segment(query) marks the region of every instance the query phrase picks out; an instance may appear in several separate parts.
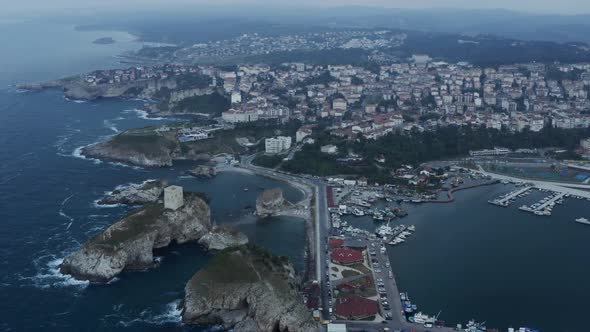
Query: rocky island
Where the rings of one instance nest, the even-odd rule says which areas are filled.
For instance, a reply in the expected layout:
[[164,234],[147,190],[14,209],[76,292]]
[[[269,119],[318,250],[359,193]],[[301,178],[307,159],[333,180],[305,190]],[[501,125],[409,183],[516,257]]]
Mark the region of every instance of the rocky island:
[[195,177],[200,178],[207,178],[209,179],[214,177],[218,174],[214,166],[201,165],[188,171],[189,174]]
[[284,257],[275,256],[256,246],[249,245],[223,250],[203,269],[197,272],[185,286],[185,296],[182,306],[182,321],[188,324],[222,324],[224,328],[236,331],[255,331],[308,332],[318,331],[317,323],[313,321],[310,313],[304,305],[298,292],[298,284],[292,264]]
[[119,204],[128,205],[141,205],[155,202],[160,198],[163,193],[165,185],[167,187],[167,181],[161,180],[149,180],[139,184],[131,184],[124,186],[120,186],[108,194],[97,202],[98,205],[115,205]]
[[229,227],[225,226],[214,226],[209,232],[199,239],[199,244],[203,245],[206,249],[211,250],[222,250],[228,248],[247,244],[249,242],[248,237],[244,234]]
[[[172,186],[165,189],[164,203],[151,203],[138,210],[133,211],[98,235],[86,242],[81,249],[66,257],[60,267],[60,271],[65,274],[72,275],[75,279],[96,282],[108,282],[124,270],[137,270],[149,268],[154,265],[153,249],[167,247],[172,241],[180,244],[201,239],[212,230],[209,205],[196,193],[187,193],[183,196],[181,187]],[[222,249],[232,246],[244,244],[247,240],[246,236],[235,231],[224,228],[213,229],[213,234],[203,240],[205,245],[209,248]],[[167,198],[168,189],[173,187],[177,194]]]
[[257,198],[256,203],[256,214],[261,217],[265,217],[274,216],[278,214],[285,206],[286,202],[284,198],[282,189],[278,188],[264,190]]
[[99,38],[93,41],[93,44],[104,45],[114,44],[116,41],[111,37],[102,37],[104,38]]

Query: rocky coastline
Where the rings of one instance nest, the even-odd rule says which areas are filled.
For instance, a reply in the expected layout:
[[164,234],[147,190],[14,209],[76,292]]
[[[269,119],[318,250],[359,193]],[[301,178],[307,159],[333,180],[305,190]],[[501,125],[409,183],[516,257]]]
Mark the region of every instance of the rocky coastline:
[[116,189],[106,195],[96,203],[99,205],[142,205],[155,202],[162,196],[165,186],[167,186],[167,181],[163,180],[149,180],[142,183],[136,184],[131,184],[117,187]]
[[203,244],[208,248],[221,250],[226,248],[247,243],[247,237],[237,231],[224,228],[212,228],[209,205],[195,193],[186,193],[184,205],[176,210],[165,209],[162,203],[151,203],[138,210],[132,212],[112,225],[103,232],[87,241],[81,249],[66,257],[60,267],[60,272],[69,275],[78,280],[87,280],[93,282],[108,282],[120,273],[126,270],[141,270],[155,266],[153,250],[167,246],[173,241],[180,244],[192,241],[198,241],[205,237]]
[[260,194],[258,196],[256,202],[256,214],[262,218],[266,217],[275,216],[279,214],[281,210],[285,207],[286,202],[283,196],[283,192],[281,188],[274,188],[265,190]]
[[216,168],[213,166],[202,165],[197,167],[196,167],[188,171],[188,174],[198,178],[204,178],[209,179],[215,177],[217,174]]
[[183,322],[187,324],[221,324],[224,328],[236,331],[255,331],[310,332],[318,331],[318,324],[313,321],[310,313],[304,305],[298,292],[298,283],[293,266],[287,258],[275,256],[256,246],[248,245],[222,251],[204,268],[198,271],[185,286],[185,298],[181,305]]

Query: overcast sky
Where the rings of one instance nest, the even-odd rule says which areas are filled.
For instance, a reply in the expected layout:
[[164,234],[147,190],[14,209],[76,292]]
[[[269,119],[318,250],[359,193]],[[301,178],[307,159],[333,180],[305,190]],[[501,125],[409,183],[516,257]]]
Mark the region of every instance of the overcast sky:
[[0,0],[0,12],[45,11],[76,10],[113,9],[125,7],[159,7],[164,6],[168,8],[176,6],[180,7],[187,4],[222,5],[250,4],[256,6],[260,5],[277,7],[281,6],[314,7],[348,6],[353,5],[398,8],[410,8],[415,9],[420,8],[447,7],[471,9],[500,8],[528,12],[539,13],[583,14],[590,13],[590,0],[563,0],[559,1],[551,0],[318,0],[300,0],[296,1],[288,0]]

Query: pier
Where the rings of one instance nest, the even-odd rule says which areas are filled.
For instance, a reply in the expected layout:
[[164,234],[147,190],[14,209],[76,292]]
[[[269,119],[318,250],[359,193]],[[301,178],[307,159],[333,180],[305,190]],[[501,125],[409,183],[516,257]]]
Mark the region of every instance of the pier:
[[508,194],[507,195],[497,199],[488,201],[491,205],[492,204],[500,206],[505,207],[509,206],[511,200],[519,196],[520,195],[525,193],[529,191],[533,187],[524,187],[524,188],[514,191]]
[[555,192],[558,192],[580,197],[590,199],[590,189],[590,185],[586,184],[565,183],[559,182],[544,181],[527,179],[519,178],[511,176],[503,175],[486,171],[480,166],[479,169],[479,173],[503,181],[507,181],[521,183],[526,183],[540,189],[543,189]]
[[531,206],[520,206],[519,210],[533,213],[537,215],[543,215],[547,216],[551,215],[551,211],[554,205],[559,201],[564,198],[567,194],[563,193],[560,193],[553,196],[542,203],[538,203]]

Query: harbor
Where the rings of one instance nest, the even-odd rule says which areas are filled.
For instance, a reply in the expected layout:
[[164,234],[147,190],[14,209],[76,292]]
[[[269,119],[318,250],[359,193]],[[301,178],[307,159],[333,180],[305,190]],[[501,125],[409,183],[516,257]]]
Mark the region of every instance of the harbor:
[[[509,183],[483,187],[457,193],[456,202],[450,205],[429,205],[408,209],[409,215],[403,223],[416,225],[416,230],[411,239],[400,246],[387,248],[395,274],[396,283],[402,292],[407,293],[420,312],[431,317],[442,311],[438,319],[445,321],[445,326],[456,327],[458,323],[465,329],[472,318],[476,322],[486,321],[486,328],[496,328],[500,331],[542,331],[576,330],[574,326],[561,320],[558,324],[554,318],[568,316],[571,310],[558,310],[547,308],[537,301],[559,301],[560,295],[570,291],[571,283],[585,282],[579,274],[586,270],[579,265],[585,258],[584,248],[590,249],[586,243],[587,234],[583,232],[586,225],[574,221],[577,217],[590,215],[590,205],[588,201],[571,196],[555,208],[551,217],[545,219],[530,213],[521,213],[515,208],[499,208],[486,201],[523,188]],[[533,204],[548,196],[548,192],[532,189],[523,197],[517,197],[519,203]],[[571,301],[582,305],[589,293],[590,288],[584,286],[579,289],[584,293],[568,296]],[[551,291],[531,296],[529,289],[547,289],[549,284]],[[520,270],[523,262],[527,262],[528,271],[522,271],[515,275],[504,271]],[[519,299],[527,305],[505,302],[507,298]],[[482,266],[482,257],[490,263]],[[582,309],[572,308],[580,314]],[[473,293],[482,296],[473,298]],[[547,269],[548,264],[555,268]],[[519,321],[513,317],[522,317]]]

